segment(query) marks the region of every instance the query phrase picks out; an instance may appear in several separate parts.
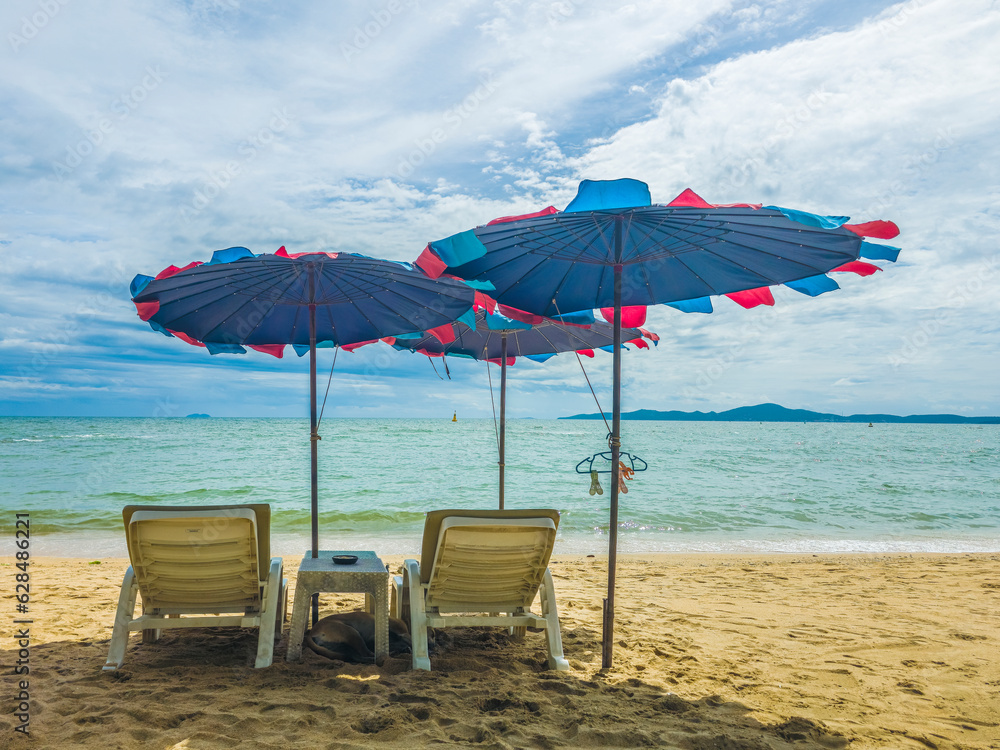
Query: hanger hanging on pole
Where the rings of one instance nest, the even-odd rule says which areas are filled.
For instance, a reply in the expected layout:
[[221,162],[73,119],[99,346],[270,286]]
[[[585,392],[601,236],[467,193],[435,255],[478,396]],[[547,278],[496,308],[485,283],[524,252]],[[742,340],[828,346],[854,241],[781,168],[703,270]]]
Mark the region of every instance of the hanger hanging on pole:
[[[604,451],[584,459],[576,465],[576,472],[582,474],[589,474],[593,472],[600,474],[607,473],[611,473],[612,452],[608,451]],[[619,460],[634,472],[639,472],[644,471],[648,468],[648,464],[644,460],[637,456],[626,452],[619,453]],[[608,468],[604,469],[598,468],[594,468],[595,461],[602,461],[607,463]]]

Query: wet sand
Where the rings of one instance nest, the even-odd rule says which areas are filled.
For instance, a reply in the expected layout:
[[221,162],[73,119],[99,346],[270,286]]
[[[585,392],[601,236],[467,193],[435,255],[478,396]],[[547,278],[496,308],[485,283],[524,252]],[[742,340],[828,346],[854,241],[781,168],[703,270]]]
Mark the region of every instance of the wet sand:
[[[286,663],[287,623],[272,668],[253,670],[256,632],[236,629],[166,631],[157,644],[144,645],[133,635],[121,670],[102,673],[125,561],[39,557],[31,565],[30,737],[14,732],[17,684],[11,668],[19,656],[13,637],[4,638],[0,747],[75,748],[397,748],[468,746],[480,748],[597,748],[663,747],[693,750],[755,750],[799,748],[1000,748],[1000,554],[916,555],[664,555],[619,557],[614,668],[600,669],[601,603],[606,588],[606,559],[566,555],[552,560],[568,673],[546,672],[543,635],[530,632],[521,642],[496,629],[445,630],[430,673],[410,671],[409,658],[391,658],[380,667],[332,661],[306,650],[300,663]],[[322,609],[356,608],[361,596],[323,595]],[[5,586],[6,634],[16,634],[13,584]],[[298,558],[287,557],[284,565],[293,590]],[[1,559],[4,578],[13,582],[13,559]],[[395,571],[403,557],[385,557]]]

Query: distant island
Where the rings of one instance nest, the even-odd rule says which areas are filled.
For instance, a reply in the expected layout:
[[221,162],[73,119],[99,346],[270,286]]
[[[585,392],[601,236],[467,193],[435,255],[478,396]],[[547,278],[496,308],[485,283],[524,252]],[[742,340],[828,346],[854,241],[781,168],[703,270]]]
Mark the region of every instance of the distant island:
[[[938,414],[902,416],[883,414],[859,414],[847,416],[799,409],[789,409],[776,404],[760,404],[718,412],[713,411],[705,412],[661,411],[645,409],[622,413],[621,418],[625,420],[695,421],[766,422],[829,422],[854,423],[958,424],[1000,424],[1000,417],[966,417],[948,414]],[[601,419],[601,413],[571,415],[560,419]],[[605,418],[611,418],[611,413],[605,413]]]
[[199,413],[196,413],[192,414],[186,415],[186,418],[210,418],[210,414]]

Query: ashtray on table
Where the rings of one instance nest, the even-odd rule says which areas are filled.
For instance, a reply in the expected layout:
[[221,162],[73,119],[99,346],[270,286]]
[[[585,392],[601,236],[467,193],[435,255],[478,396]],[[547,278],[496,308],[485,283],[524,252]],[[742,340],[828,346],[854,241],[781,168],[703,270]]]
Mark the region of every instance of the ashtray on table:
[[333,564],[342,565],[350,565],[356,563],[359,557],[355,555],[348,555],[344,554],[342,555],[336,555],[332,556]]

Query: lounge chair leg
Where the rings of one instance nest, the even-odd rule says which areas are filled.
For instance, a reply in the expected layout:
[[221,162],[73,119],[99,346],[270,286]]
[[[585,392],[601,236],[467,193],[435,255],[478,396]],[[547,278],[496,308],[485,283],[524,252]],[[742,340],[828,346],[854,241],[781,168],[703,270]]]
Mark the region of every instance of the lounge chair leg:
[[547,621],[546,634],[548,653],[548,668],[559,671],[569,671],[568,661],[564,658],[560,627],[554,591],[554,585],[550,571],[547,568],[539,590],[541,602],[542,614]]
[[[512,626],[508,629],[509,633],[513,640],[521,641],[525,638],[527,631],[527,626]],[[515,615],[513,616],[524,614],[524,608],[517,608],[517,610],[508,614]]]
[[[152,644],[158,641],[162,634],[162,629],[156,628],[158,629],[145,629],[141,631],[142,636],[140,641],[144,644]],[[171,617],[175,618],[181,615],[167,615],[168,620]],[[143,614],[146,614],[144,606],[143,610]]]
[[153,644],[159,640],[161,633],[161,629],[146,629],[141,631],[141,642],[144,644]]
[[428,631],[421,584],[419,566],[415,560],[405,560],[404,565],[405,577],[409,590],[410,616],[410,627],[412,658],[412,669],[430,671],[431,667],[428,652]]
[[132,621],[138,590],[138,586],[133,569],[130,565],[125,574],[119,598],[107,660],[103,668],[104,671],[112,671],[120,668],[123,663],[127,646],[129,633],[128,625]]

